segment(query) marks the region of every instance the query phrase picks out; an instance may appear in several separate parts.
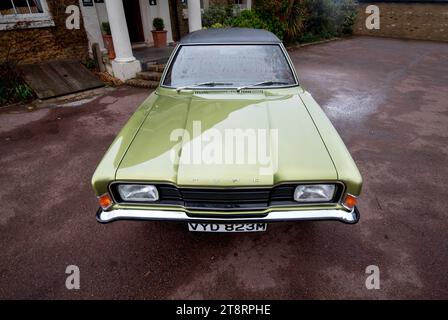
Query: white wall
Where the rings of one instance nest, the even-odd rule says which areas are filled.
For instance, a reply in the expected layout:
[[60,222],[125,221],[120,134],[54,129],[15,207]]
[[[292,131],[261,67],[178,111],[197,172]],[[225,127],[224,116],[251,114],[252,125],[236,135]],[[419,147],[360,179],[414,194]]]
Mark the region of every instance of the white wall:
[[101,31],[96,9],[95,6],[89,7],[84,7],[81,0],[79,2],[84,25],[88,39],[89,45],[89,52],[92,53],[92,43],[99,43],[100,48],[103,52],[105,51],[104,44]]
[[155,17],[160,17],[164,20],[165,26],[165,30],[167,30],[167,39],[169,43],[173,41],[172,37],[171,22],[170,20],[169,5],[167,0],[158,0],[156,6],[150,6],[148,0],[140,0],[140,7],[141,11],[142,21],[144,32],[145,42],[153,44],[153,40],[151,30],[153,30],[152,22]]
[[173,40],[172,35],[171,24],[171,20],[168,0],[159,0],[158,3],[160,9],[159,15],[164,19],[165,25],[165,30],[167,30],[167,38],[168,42],[172,42]]
[[95,5],[100,26],[102,22],[106,22],[108,21],[108,17],[107,10],[105,3],[95,3]]
[[[173,42],[170,17],[168,0],[157,0],[157,6],[149,6],[149,0],[139,0],[142,19],[142,26],[143,26],[145,42],[152,45],[153,41],[151,30],[153,30],[152,22],[154,18],[159,17],[163,18],[167,32],[167,38],[168,42]],[[96,16],[100,26],[102,22],[108,22],[108,16],[106,7],[104,3],[95,3],[96,12]],[[120,0],[113,0],[118,1]],[[102,43],[102,37],[101,40]]]

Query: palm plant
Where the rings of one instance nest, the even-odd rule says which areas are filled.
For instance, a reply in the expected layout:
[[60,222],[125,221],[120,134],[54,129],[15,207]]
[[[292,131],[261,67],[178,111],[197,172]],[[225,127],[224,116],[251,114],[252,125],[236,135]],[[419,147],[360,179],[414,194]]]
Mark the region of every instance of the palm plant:
[[266,0],[259,3],[259,6],[262,11],[266,13],[269,13],[273,16],[279,17],[284,26],[285,32],[285,41],[291,41],[295,39],[300,35],[304,28],[304,24],[306,19],[307,13],[306,5],[305,4],[306,0]]
[[285,23],[286,37],[287,40],[292,40],[296,38],[303,31],[307,14],[307,10],[303,0],[288,0],[288,4],[284,12]]

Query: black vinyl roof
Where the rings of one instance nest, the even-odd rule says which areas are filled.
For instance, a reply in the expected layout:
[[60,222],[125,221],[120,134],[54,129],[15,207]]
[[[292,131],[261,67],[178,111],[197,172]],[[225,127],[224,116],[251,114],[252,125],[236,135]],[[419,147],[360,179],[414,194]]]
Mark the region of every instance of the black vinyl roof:
[[180,40],[179,44],[196,44],[201,43],[205,44],[234,43],[269,43],[276,44],[281,43],[280,39],[272,33],[268,31],[260,29],[240,28],[213,28],[211,29],[203,29],[188,34]]

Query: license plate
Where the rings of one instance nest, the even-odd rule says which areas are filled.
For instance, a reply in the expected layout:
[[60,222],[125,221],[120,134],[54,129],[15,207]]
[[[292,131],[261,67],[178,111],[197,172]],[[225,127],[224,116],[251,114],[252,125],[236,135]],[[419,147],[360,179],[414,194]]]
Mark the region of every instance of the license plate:
[[198,223],[188,223],[189,231],[196,232],[257,232],[266,231],[267,227],[267,223],[257,223],[235,224],[220,224]]

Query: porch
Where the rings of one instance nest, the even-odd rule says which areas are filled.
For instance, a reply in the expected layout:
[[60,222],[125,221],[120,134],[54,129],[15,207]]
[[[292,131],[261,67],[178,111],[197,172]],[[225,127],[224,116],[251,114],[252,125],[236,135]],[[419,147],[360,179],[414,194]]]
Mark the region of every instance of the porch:
[[134,57],[139,61],[141,65],[142,71],[148,71],[148,66],[156,64],[165,64],[168,60],[171,54],[174,49],[174,45],[170,45],[163,48],[158,48],[147,46],[133,46],[133,49],[132,49]]
[[174,44],[163,48],[158,48],[141,45],[133,45],[133,52],[134,56],[140,63],[141,67],[141,71],[136,73],[135,77],[126,80],[127,84],[132,86],[153,89],[158,87],[165,65],[174,49]]
[[[179,14],[183,16],[187,13],[189,32],[201,29],[201,0],[188,0],[188,8],[184,11],[178,9],[178,1],[118,0],[104,0],[104,4],[95,2],[88,6],[82,5],[82,11],[90,49],[93,43],[98,43],[103,52],[107,52],[103,38],[103,33],[100,26],[105,22],[109,22],[116,58],[110,61],[110,71],[116,77],[123,81],[135,78],[140,71],[148,71],[148,65],[161,64],[167,61],[174,47],[172,43],[177,40],[173,35],[176,27],[176,21]],[[152,29],[152,20],[157,17],[161,17],[164,22],[169,46],[165,48],[153,48]]]

